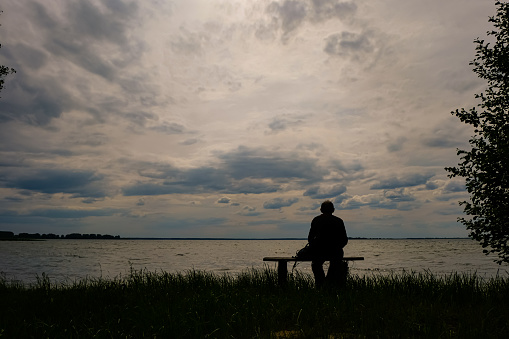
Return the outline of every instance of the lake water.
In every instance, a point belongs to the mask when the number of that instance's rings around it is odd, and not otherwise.
[[[137,270],[146,269],[150,271],[183,272],[194,269],[217,273],[228,273],[234,275],[251,268],[276,267],[276,263],[263,263],[262,258],[268,256],[291,256],[306,244],[304,240],[125,240],[65,240],[28,241],[0,241],[0,272],[5,279],[32,283],[45,272],[52,282],[72,281],[89,277],[112,278],[128,274],[131,267]],[[350,273],[358,275],[410,271],[420,272],[429,271],[436,274],[467,273],[475,273],[483,277],[509,276],[509,265],[505,264],[501,266],[493,262],[493,257],[484,255],[480,246],[477,242],[468,239],[378,240],[368,240],[352,239],[345,248],[345,256],[365,256],[365,261],[350,262]],[[311,274],[310,262],[297,264],[296,270]],[[290,272],[292,265],[288,264]]]

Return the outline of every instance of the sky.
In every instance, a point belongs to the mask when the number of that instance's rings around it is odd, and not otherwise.
[[[474,94],[482,92],[487,85],[474,74],[469,63],[475,56],[474,38],[484,38],[492,26],[487,20],[496,13],[495,1],[479,0],[335,0],[276,0],[272,1],[160,0],[1,0],[0,64],[15,68],[18,73],[8,76],[0,100],[0,230],[43,234],[96,233],[135,237],[305,238],[323,200],[332,200],[351,237],[464,237],[469,235],[457,218],[464,215],[457,201],[469,199],[462,178],[448,179],[445,167],[458,165],[457,148],[468,149],[473,130],[450,113],[457,109],[477,106]]]

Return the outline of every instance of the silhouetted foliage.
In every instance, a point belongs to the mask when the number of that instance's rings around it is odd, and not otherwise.
[[[470,64],[474,66],[473,70],[481,79],[485,79],[488,83],[487,88],[483,93],[474,95],[481,101],[477,108],[456,110],[451,113],[457,116],[461,121],[474,127],[475,135],[469,140],[471,151],[457,150],[461,160],[457,167],[448,167],[449,177],[466,177],[466,188],[470,195],[470,201],[461,201],[460,205],[464,206],[464,212],[470,219],[458,218],[470,232],[470,237],[480,242],[486,254],[493,253],[499,254],[496,263],[509,262],[509,176],[508,172],[509,156],[509,3],[496,1],[497,15],[488,20],[493,23],[495,29],[486,33],[497,40],[492,44],[478,38],[473,41],[477,44],[475,59]]]
[[[8,75],[14,73],[16,73],[16,70],[13,68],[8,67],[3,65],[0,65],[0,93],[4,87],[4,82],[5,82],[4,78]],[[0,14],[4,12],[2,11],[0,11]],[[0,43],[0,47],[1,49],[1,45]]]

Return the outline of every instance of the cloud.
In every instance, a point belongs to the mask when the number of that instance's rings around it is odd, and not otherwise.
[[[350,18],[356,13],[357,9],[357,5],[352,1],[325,0],[311,0],[312,11],[311,16],[312,20],[317,22],[321,22],[335,18],[342,20]]]
[[[133,50],[130,45],[131,41],[127,38],[128,23],[136,18],[137,7],[135,3],[124,3],[117,1],[102,6],[88,2],[69,3],[65,9],[67,21],[52,19],[45,8],[37,4],[34,5],[36,21],[52,25],[58,34],[48,35],[46,42],[47,49],[86,70],[101,77],[112,80],[117,76],[117,67],[126,63],[126,59],[131,57]],[[101,48],[109,48],[114,47],[114,53],[106,54],[98,53]],[[80,35],[79,41],[73,38]]]
[[[274,14],[278,24],[282,31],[282,41],[286,43],[290,37],[291,33],[295,31],[306,22],[317,24],[331,19],[344,20],[351,18],[357,12],[357,5],[352,1],[324,0],[285,0],[280,2],[273,1],[267,8],[267,12]],[[259,28],[257,36],[266,36],[267,32],[263,33]]]
[[[27,172],[23,174],[15,176],[10,174],[11,177],[4,182],[4,187],[15,188],[21,190],[33,191],[50,194],[61,193],[71,194],[74,197],[85,197],[102,198],[108,195],[104,183],[104,176],[93,171],[81,170],[45,169]]]
[[[180,134],[185,133],[186,129],[183,125],[175,123],[166,123],[166,122],[153,127],[150,127],[150,129],[161,133],[168,134]]]
[[[186,145],[187,146],[197,144],[195,143],[199,142],[199,140],[195,138],[190,138],[192,139],[187,139],[183,141],[179,144],[184,145]]]
[[[271,12],[275,12],[281,21],[281,27],[283,31],[283,37],[287,36],[290,32],[296,29],[304,20],[306,16],[307,12],[306,3],[302,1],[290,0],[286,0],[281,4],[276,2],[272,2],[268,9]]]
[[[111,216],[119,214],[124,214],[128,212],[127,210],[123,209],[103,208],[105,209],[71,209],[58,208],[54,209],[36,209],[26,212],[21,213],[11,212],[1,212],[0,217],[14,217],[18,218],[33,217],[45,218],[54,219],[77,219],[91,217],[102,217]]]
[[[314,186],[309,188],[305,191],[303,195],[311,197],[313,199],[330,199],[341,195],[347,191],[346,186],[341,184],[337,184],[332,186]]]
[[[406,174],[397,178],[396,176],[381,180],[378,183],[371,185],[370,189],[392,189],[404,187],[409,187],[421,185],[425,184],[430,178],[434,176],[433,174]]]
[[[177,168],[169,164],[157,163],[140,163],[131,165],[138,168],[138,174],[142,177],[153,179],[149,181],[140,181],[122,188],[125,196],[179,194],[187,193],[192,194],[210,192],[217,192],[231,194],[252,194],[271,193],[280,190],[283,184],[290,181],[303,185],[322,180],[327,171],[316,165],[316,160],[312,158],[307,158],[294,153],[280,153],[244,147],[240,147],[235,150],[217,154],[218,166],[214,167],[207,166],[194,168]]]
[[[403,137],[398,137],[397,139],[389,143],[387,147],[387,150],[392,153],[395,152],[402,150],[404,146],[408,139],[407,137],[401,136]]]
[[[300,200],[297,198],[284,199],[282,198],[274,198],[270,200],[265,202],[264,201],[263,208],[266,209],[280,209],[283,207],[288,207],[294,204]]]
[[[373,218],[389,214],[408,226],[425,215],[430,224],[448,223],[452,216],[447,213],[454,200],[468,200],[463,181],[448,182],[444,168],[458,162],[455,148],[467,147],[471,130],[449,113],[457,107],[474,107],[477,103],[474,94],[486,87],[467,64],[475,55],[474,38],[491,29],[487,17],[494,14],[494,3],[472,0],[433,1],[419,4],[401,0],[388,3],[341,0],[280,0],[231,2],[208,0],[166,2],[121,0],[65,1],[3,0],[1,63],[16,68],[17,73],[7,77],[0,104],[0,200],[5,211],[1,224],[34,229],[72,227],[83,233],[92,233],[84,228],[122,228],[123,234],[165,236],[215,234],[292,234],[281,229],[281,219],[288,225],[299,225],[303,215],[315,214],[320,202],[331,198],[346,220],[354,220],[365,228],[386,226],[373,224]],[[275,210],[279,210],[277,221],[262,218]],[[92,223],[82,210],[97,214]]]
[[[297,126],[302,124],[303,122],[301,119],[292,117],[275,117],[268,125],[270,132],[268,133],[277,133],[285,130],[291,127]]]
[[[174,52],[188,56],[198,55],[198,56],[204,53],[204,48],[202,45],[204,41],[208,40],[205,34],[195,33],[190,32],[181,26],[180,35],[176,39],[177,41],[171,42],[171,48]]]
[[[135,109],[130,112],[125,112],[125,102],[118,106],[119,100],[111,108],[112,97],[106,98],[110,93],[102,93],[99,87],[114,82],[121,91],[128,92],[140,82],[136,75],[144,71],[133,66],[141,57],[141,41],[132,33],[139,14],[138,7],[134,2],[110,1],[106,2],[63,2],[57,12],[49,6],[34,2],[24,3],[23,12],[34,28],[30,33],[34,41],[30,44],[18,42],[7,50],[8,63],[18,71],[10,80],[5,94],[8,99],[0,101],[0,122],[14,120],[37,126],[44,126],[61,117],[63,113],[72,110],[82,110],[103,122],[107,112],[117,112],[119,116],[137,123],[154,118],[152,114]],[[144,97],[152,88],[138,85],[136,97]],[[20,34],[18,39],[29,39],[30,36]],[[47,65],[51,64],[59,66],[55,69]]]
[[[303,157],[296,153],[279,153],[267,151],[260,149],[241,146],[237,150],[220,155],[219,159],[223,161],[225,165],[225,169],[234,179],[245,178],[264,178],[287,179],[300,179],[308,181],[314,181],[319,180],[328,172],[318,166],[315,159],[307,158]]]
[[[343,31],[345,32],[330,35],[326,40],[326,44],[324,50],[328,55],[337,56],[348,56],[355,60],[359,60],[363,59],[363,55],[372,53],[375,49],[372,40],[372,38],[368,32],[358,33]]]
[[[401,189],[389,190],[384,191],[384,197],[394,202],[404,202],[415,201],[416,199],[413,195],[409,194],[404,188],[399,188]]]
[[[115,215],[121,213],[126,213],[128,210],[107,208],[105,209],[82,210],[70,209],[49,209],[33,210],[27,215],[33,217],[56,218],[73,219],[77,218],[98,217],[110,216]]]
[[[311,211],[315,211],[321,207],[321,203],[319,202],[315,202],[309,206],[302,206],[298,208],[299,211],[304,212]]]
[[[52,119],[60,117],[69,104],[67,99],[70,95],[59,82],[51,78],[46,79],[44,83],[38,79],[27,77],[22,67],[15,66],[17,70],[17,74],[13,78],[5,92],[9,100],[0,100],[0,123],[4,123],[13,120],[18,120],[31,125],[47,125]]]
[[[392,201],[391,200],[379,195],[366,195],[362,196],[355,196],[351,198],[345,200],[338,206],[335,207],[338,209],[347,210],[358,209],[362,207],[368,207],[372,209],[397,209],[398,206],[396,202]]]
[[[445,193],[449,193],[466,192],[466,186],[464,181],[462,179],[461,181],[457,180],[450,180],[452,181],[448,181],[443,188]]]
[[[222,204],[229,204],[231,201],[231,199],[227,197],[224,197],[220,198],[218,201],[217,199],[217,203]]]
[[[240,212],[238,212],[239,215],[251,217],[259,216],[261,213],[257,211],[256,207],[248,206],[244,206]]]

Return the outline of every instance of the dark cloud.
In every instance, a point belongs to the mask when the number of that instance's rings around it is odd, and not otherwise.
[[[8,196],[3,198],[5,201],[12,202],[23,202],[26,200],[20,197],[10,197]]]
[[[450,136],[445,136],[441,137],[433,137],[424,139],[423,142],[424,145],[429,147],[440,148],[452,148],[460,146],[462,143],[452,139]]]
[[[48,58],[45,52],[33,47],[23,43],[18,44],[10,47],[9,57],[16,56],[16,61],[18,65],[22,65],[33,70],[37,70],[46,65]]]
[[[179,36],[177,40],[171,43],[171,47],[172,51],[181,54],[190,56],[195,55],[203,55],[203,48],[202,44],[208,39],[202,34],[192,33],[188,31],[183,28],[181,28]]]
[[[182,145],[191,145],[195,144],[200,141],[199,140],[195,138],[190,138],[192,139],[187,139],[179,143]]]
[[[137,183],[123,188],[122,191],[124,196],[129,196],[160,195],[181,193],[185,193],[185,189],[178,189],[166,185],[151,183]]]
[[[249,194],[249,193],[253,194],[272,193],[279,191],[281,189],[281,185],[279,183],[270,181],[268,182],[264,180],[248,179],[244,179],[239,181],[233,181],[231,187],[225,191],[225,193],[240,194]]]
[[[299,28],[305,22],[317,23],[332,19],[344,20],[351,17],[356,13],[357,7],[354,2],[344,2],[336,0],[286,0],[279,2],[273,1],[267,8],[267,12],[275,14],[275,18],[279,26],[283,32],[282,38],[283,42],[287,41],[291,33]],[[264,38],[271,35],[268,31],[268,27],[262,27],[257,29],[257,37]]]
[[[185,133],[186,129],[183,125],[175,123],[163,123],[163,124],[150,128],[150,129],[161,133],[168,134],[180,134]]]
[[[311,20],[319,22],[335,18],[342,20],[347,19],[351,17],[356,13],[357,9],[357,5],[352,1],[348,2],[344,2],[335,0],[311,0]]]
[[[94,209],[88,210],[78,209],[80,210],[72,209],[40,209],[31,211],[27,214],[22,216],[38,217],[51,218],[62,218],[73,219],[91,217],[100,217],[109,216],[126,213],[126,210],[120,209],[105,208],[107,209]]]
[[[428,190],[434,190],[438,188],[439,186],[436,182],[430,181],[428,181],[425,185],[425,189]]]
[[[230,194],[253,194],[272,193],[276,192],[280,189],[280,185],[271,183],[247,179],[238,181],[234,180],[227,182],[222,186],[213,180],[206,181],[204,178],[199,181],[171,182],[156,182],[146,183],[140,182],[123,188],[123,195],[128,196],[153,195],[182,194],[189,194],[210,193],[212,192]]]
[[[405,143],[408,139],[405,137],[399,137],[394,141],[390,142],[387,147],[387,150],[392,153],[395,152],[399,151],[403,148]]]
[[[45,79],[43,82],[38,79],[28,77],[22,67],[15,66],[18,71],[5,92],[7,99],[0,101],[0,124],[12,120],[18,120],[31,125],[47,125],[52,119],[60,117],[65,109],[70,106],[67,99],[70,95],[59,82],[51,78]]]
[[[354,180],[364,179],[373,174],[366,174],[365,168],[360,162],[356,161],[348,163],[345,163],[339,160],[331,160],[326,168],[330,168],[333,173],[340,178],[338,181],[345,182],[350,182]]]
[[[323,50],[328,54],[334,56],[346,56],[350,57],[354,60],[359,60],[366,54],[372,53],[374,50],[374,46],[369,34],[365,32],[361,33],[344,32],[330,35],[326,40],[326,45]]]
[[[344,193],[345,193],[347,189],[345,185],[339,184],[327,187],[315,186],[309,188],[305,191],[303,195],[311,197],[313,199],[330,199],[339,196]]]
[[[240,212],[238,212],[239,215],[246,216],[257,216],[261,215],[261,213],[260,211],[259,213],[255,207],[248,206],[244,206]]]
[[[296,125],[300,125],[304,122],[301,119],[293,117],[275,117],[268,125],[270,132],[268,133],[277,133],[285,130],[291,127],[298,126]]]
[[[74,31],[97,40],[103,40],[118,44],[123,44],[127,42],[125,22],[135,17],[137,10],[137,4],[134,2],[128,2],[117,0],[107,0],[101,1],[101,5],[95,5],[90,2],[70,2],[67,11],[69,21],[73,25],[68,27],[72,28]]]
[[[304,158],[295,153],[278,153],[270,152],[260,149],[255,149],[244,147],[240,147],[232,152],[220,155],[219,159],[223,161],[227,173],[236,179],[247,178],[265,178],[288,179],[299,179],[313,182],[322,178],[328,172],[316,165],[316,159]]]
[[[264,202],[263,207],[265,209],[279,209],[283,207],[288,207],[294,204],[300,200],[297,198],[284,199],[282,198],[275,198],[268,201]]]
[[[141,42],[132,33],[139,12],[136,3],[115,0],[95,2],[66,2],[59,11],[52,10],[49,6],[36,2],[30,2],[25,6],[27,18],[33,27],[34,36],[20,36],[16,38],[27,42],[10,45],[6,55],[8,63],[18,71],[10,80],[5,95],[5,100],[0,101],[0,123],[12,120],[22,121],[28,124],[45,126],[53,119],[58,118],[65,112],[73,109],[87,111],[100,122],[105,121],[100,117],[108,114],[116,114],[139,124],[154,118],[153,114],[126,108],[125,101],[116,102],[112,109],[104,98],[106,94],[94,92],[93,86],[97,86],[97,80],[91,74],[121,86],[123,90],[130,93],[129,98],[138,98],[143,105],[141,98],[148,97],[143,93],[150,93],[151,89],[147,88],[134,92],[131,87],[141,81],[134,81],[132,74],[138,72],[133,66],[142,53]],[[51,73],[45,73],[49,60],[59,68]],[[79,86],[83,97],[76,97],[70,90]],[[126,66],[131,66],[129,72],[125,72]],[[30,45],[31,41],[40,48]],[[125,110],[128,114],[119,114]]]
[[[351,198],[351,196],[347,194],[343,194],[341,195],[340,195],[336,197],[335,197],[333,202],[336,204],[340,204],[344,201]]]
[[[96,5],[89,2],[81,2],[69,3],[66,9],[67,22],[63,20],[53,21],[56,26],[51,34],[47,36],[46,46],[48,51],[60,56],[82,68],[92,73],[112,81],[117,72],[117,67],[125,64],[125,59],[131,59],[133,51],[130,40],[127,36],[130,24],[136,16],[138,8],[134,3],[128,4],[118,1],[114,1],[115,5]],[[104,53],[103,50],[108,46],[110,51],[112,45],[119,53]],[[44,22],[49,16],[44,8]],[[36,17],[41,16],[41,12],[36,12]],[[110,1],[103,1],[106,4]],[[37,6],[39,11],[41,6]]]
[[[217,167],[207,166],[189,169],[177,168],[169,164],[153,163],[138,163],[129,165],[136,167],[139,175],[153,180],[147,181],[140,181],[123,188],[123,194],[131,196],[136,195],[159,195],[166,194],[216,192],[227,194],[253,194],[270,193],[278,191],[282,184],[290,181],[305,184],[321,181],[328,172],[317,165],[315,159],[302,157],[293,153],[278,153],[244,147],[240,147],[233,152],[217,154],[218,163]]]
[[[18,175],[10,174],[7,179],[3,180],[3,187],[14,188],[21,190],[33,191],[50,194],[61,193],[71,194],[75,197],[84,197],[101,198],[107,195],[104,184],[104,177],[92,171],[74,170],[64,170],[58,169],[54,170],[46,169],[28,172]]]
[[[414,196],[410,194],[407,193],[404,188],[399,188],[401,189],[392,190],[388,190],[384,191],[384,197],[394,202],[405,202],[414,201],[416,200]]]
[[[217,203],[224,204],[229,204],[231,201],[231,199],[227,197],[223,197],[219,199],[218,198]]]
[[[280,16],[282,28],[285,34],[295,29],[299,26],[306,16],[306,5],[303,1],[290,0],[286,0],[281,4],[274,2],[269,6],[269,10],[276,12]]]
[[[430,178],[434,176],[434,174],[409,174],[399,177],[392,177],[387,179],[381,180],[377,183],[372,185],[370,188],[373,189],[393,189],[405,187],[409,187],[421,185],[425,184]]]
[[[314,202],[309,206],[305,206],[299,207],[299,209],[298,210],[302,212],[314,211],[320,208],[321,206],[321,202]]]
[[[462,181],[450,181],[445,184],[443,189],[444,191],[444,193],[449,193],[466,192],[466,186],[464,182]]]

